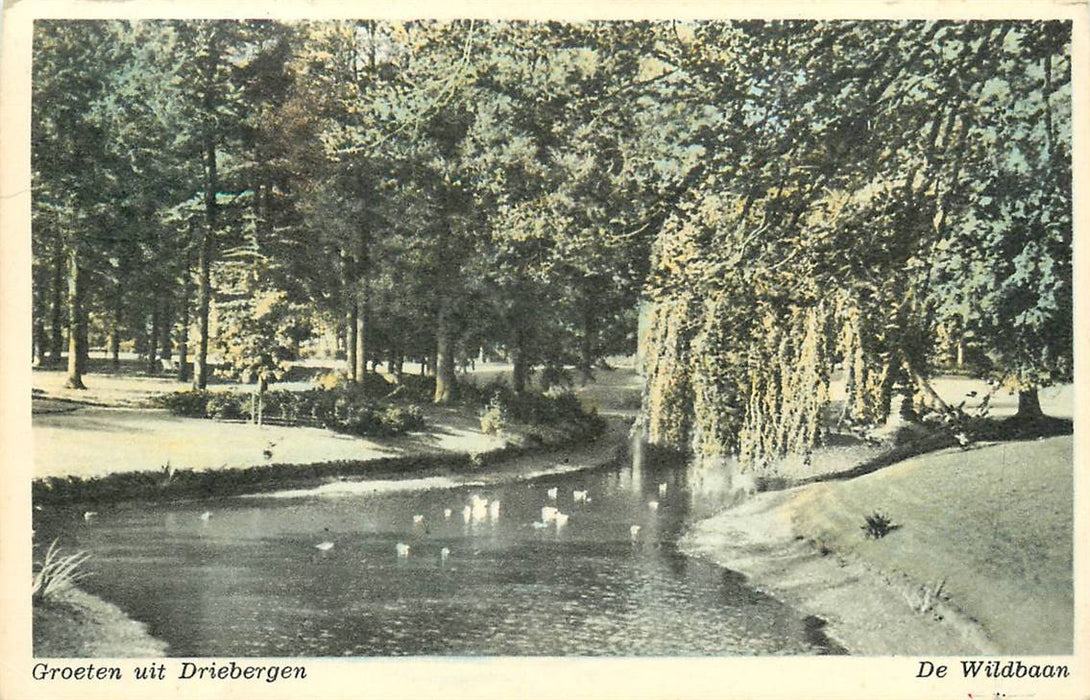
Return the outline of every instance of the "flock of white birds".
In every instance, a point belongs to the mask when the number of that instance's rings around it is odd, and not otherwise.
[[[489,499],[473,493],[469,501],[461,510],[462,519],[465,523],[500,520],[501,503],[499,499]],[[543,505],[540,512],[541,520],[530,523],[531,528],[542,530],[552,527],[563,528],[568,524],[571,515],[560,511],[556,505]],[[588,504],[593,500],[587,490],[572,490],[572,502]],[[411,545],[399,541],[395,547],[396,557],[407,558],[411,553]],[[335,542],[327,540],[315,544],[314,548],[322,552],[333,550]],[[546,492],[547,501],[556,502],[559,494],[558,487],[550,487]],[[633,524],[629,531],[631,540],[635,542],[639,540],[641,525]],[[423,526],[425,522],[425,515],[417,513],[412,516],[413,524]],[[451,556],[451,548],[443,547],[440,551],[440,559],[445,562]],[[665,483],[659,483],[658,490],[660,499],[666,495],[669,486]],[[443,510],[444,520],[451,520],[454,515],[454,509],[448,507]],[[212,516],[211,511],[205,511],[198,516],[201,521],[208,522]],[[646,504],[651,511],[658,511],[659,501],[651,500]],[[98,514],[90,510],[83,515],[88,522]]]

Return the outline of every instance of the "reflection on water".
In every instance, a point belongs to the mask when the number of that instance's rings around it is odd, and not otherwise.
[[[813,622],[746,586],[738,575],[679,555],[675,541],[689,519],[711,513],[731,497],[729,470],[684,467],[637,458],[634,463],[503,486],[333,497],[252,498],[155,506],[99,507],[99,516],[87,522],[76,509],[38,512],[36,526],[43,541],[59,534],[66,549],[81,548],[94,552],[85,586],[149,625],[152,634],[168,642],[172,656],[253,656],[601,654],[643,655],[827,653],[830,649],[815,639]]]

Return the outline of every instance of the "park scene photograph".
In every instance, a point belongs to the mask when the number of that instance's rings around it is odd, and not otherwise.
[[[32,645],[37,660],[173,657],[554,657],[949,656],[1021,659],[1029,678],[1067,677],[1068,667],[1035,656],[1075,654],[1075,532],[1072,22],[1067,20],[364,20],[35,19],[30,37],[30,349],[18,362],[31,375]]]

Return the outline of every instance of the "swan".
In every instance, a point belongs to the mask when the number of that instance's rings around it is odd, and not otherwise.
[[[552,500],[556,500],[558,496],[558,487],[552,487],[547,490],[547,497]]]
[[[587,495],[588,495],[586,490],[574,490],[572,494],[573,500],[575,502],[585,502],[588,500]]]
[[[570,516],[561,512],[558,512],[555,517],[555,521],[558,528],[566,525]]]
[[[425,517],[421,514],[414,514],[413,517],[413,523],[415,524],[419,524],[423,523]]]
[[[558,512],[559,512],[557,508],[550,506],[544,506],[541,510],[541,516],[542,522],[548,523],[556,520]]]
[[[648,504],[649,509],[653,511],[657,511],[659,507],[659,502],[655,500],[650,500]]]
[[[409,556],[410,550],[410,546],[404,543],[400,542],[396,544],[396,553],[399,558],[405,558]]]
[[[444,511],[444,518],[448,520],[452,517],[452,509],[450,508],[445,508]]]
[[[90,521],[99,514],[95,511],[86,511],[83,515],[84,521]]]
[[[630,536],[632,540],[636,540],[638,538],[641,528],[639,525],[632,525],[630,529]]]
[[[202,521],[207,522],[210,520],[212,513],[209,511],[205,511],[199,516]]]
[[[664,482],[659,484],[658,490],[660,497],[666,495],[668,489],[668,485]]]
[[[450,555],[451,551],[448,547],[443,547],[440,551],[440,556],[443,561],[447,560]]]
[[[323,552],[331,550],[334,546],[335,543],[331,541],[323,541],[323,542],[316,544],[315,548]]]

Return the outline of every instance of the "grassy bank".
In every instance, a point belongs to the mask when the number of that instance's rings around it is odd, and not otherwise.
[[[903,576],[919,585],[919,606],[925,607],[927,592],[945,594],[953,604],[978,622],[986,635],[1004,652],[1071,654],[1073,639],[1073,439],[1068,436],[1029,441],[996,444],[966,451],[950,450],[908,460],[883,471],[847,481],[818,484],[800,491],[789,505],[793,532],[822,548],[859,558],[878,571]],[[895,527],[882,538],[864,537],[864,516],[877,512],[888,518]]]
[[[1073,641],[1073,438],[1067,436],[949,450],[915,457],[863,476],[763,494],[695,526],[682,543],[684,550],[747,575],[754,585],[829,623],[830,636],[857,654],[1071,653]],[[866,515],[888,518],[889,528],[879,537],[867,536]]]
[[[132,658],[165,656],[167,645],[151,636],[144,625],[131,619],[116,606],[77,588],[71,588],[46,601],[36,603],[33,608],[33,649],[35,657],[52,658],[123,657]]]
[[[596,421],[583,429],[556,436],[556,441],[517,446],[511,445],[478,453],[422,453],[362,460],[339,460],[308,464],[273,463],[241,467],[202,470],[161,468],[152,470],[116,472],[100,476],[75,476],[38,478],[32,484],[32,499],[35,506],[104,503],[132,500],[169,500],[183,498],[219,497],[313,487],[328,483],[347,480],[396,478],[410,476],[417,478],[442,475],[475,475],[487,468],[563,445],[566,449],[590,444],[603,435],[605,422]]]

